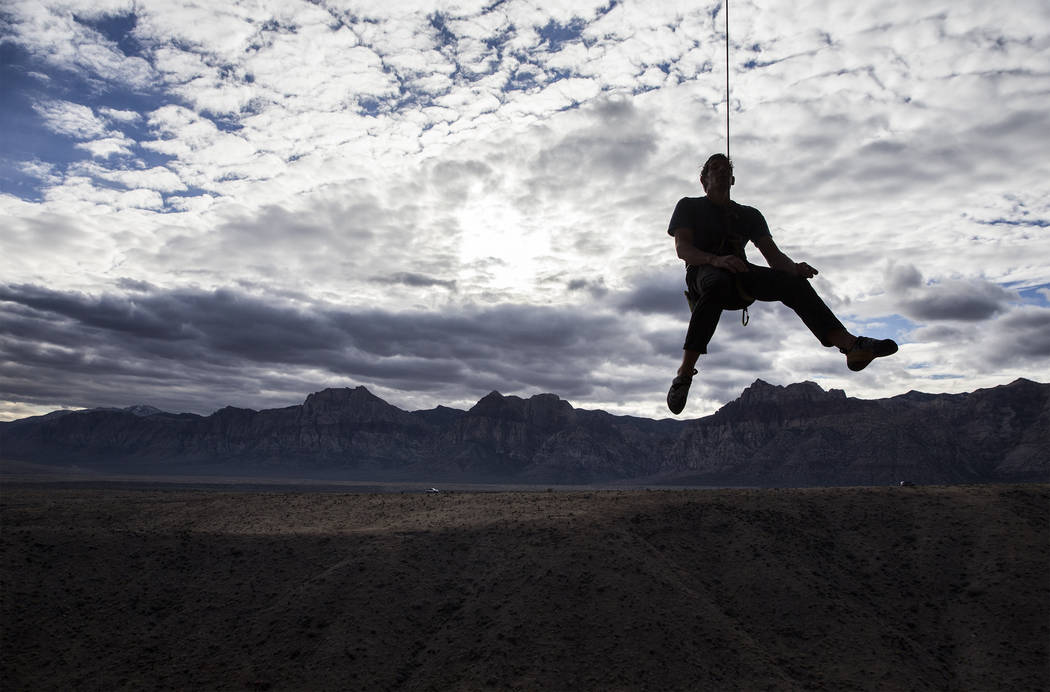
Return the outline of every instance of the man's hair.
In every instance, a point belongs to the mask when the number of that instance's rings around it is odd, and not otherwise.
[[[717,153],[709,157],[701,169],[700,177],[702,181],[706,180],[711,164],[716,161],[724,161],[728,163],[732,172],[733,166],[732,160],[728,158],[725,154]]]

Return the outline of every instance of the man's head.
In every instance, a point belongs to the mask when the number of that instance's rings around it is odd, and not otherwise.
[[[735,183],[735,179],[733,175],[733,166],[732,161],[724,154],[718,153],[709,157],[702,167],[700,178],[703,187],[706,193],[714,182],[717,187],[720,182],[724,187],[726,192],[728,192],[728,187]]]

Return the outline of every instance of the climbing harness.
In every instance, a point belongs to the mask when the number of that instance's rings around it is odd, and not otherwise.
[[[743,326],[747,326],[750,320],[749,309],[749,304],[755,302],[754,298],[748,294],[741,284],[736,278],[734,285],[741,300],[748,303],[748,305],[742,307],[741,321]],[[695,310],[698,300],[698,296],[695,296],[690,290],[683,291],[691,313]]]

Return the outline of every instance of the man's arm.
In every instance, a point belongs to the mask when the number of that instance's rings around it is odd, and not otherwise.
[[[700,250],[693,245],[693,229],[688,227],[674,228],[675,246],[677,255],[688,264],[696,266],[703,265],[709,265],[721,268],[734,273],[748,271],[747,264],[734,255],[720,256]]]
[[[817,274],[817,270],[804,262],[796,263],[779,249],[771,236],[765,236],[753,241],[762,254],[770,268],[807,279],[811,278]]]

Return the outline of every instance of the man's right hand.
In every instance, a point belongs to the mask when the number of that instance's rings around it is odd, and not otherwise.
[[[710,261],[711,266],[717,267],[733,273],[744,273],[749,271],[746,263],[738,257],[734,255],[727,255],[723,256],[717,256]]]

